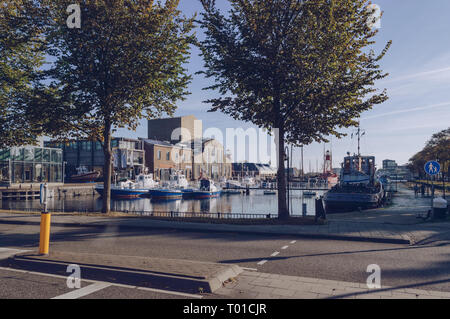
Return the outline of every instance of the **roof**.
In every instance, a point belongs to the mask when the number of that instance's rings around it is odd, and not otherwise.
[[[276,173],[277,170],[269,165],[270,164],[254,163],[232,163],[232,167],[234,171],[245,171],[243,172],[250,171],[256,171],[260,173],[267,174],[271,174]]]
[[[168,146],[169,147],[176,146],[167,141],[163,141],[151,139],[143,139],[144,143],[154,145]]]

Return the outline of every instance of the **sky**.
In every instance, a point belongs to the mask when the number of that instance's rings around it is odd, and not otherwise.
[[[450,10],[450,0],[376,0],[372,2],[378,5],[383,12],[379,32],[375,39],[376,43],[372,48],[379,53],[390,39],[394,43],[380,64],[382,70],[390,74],[387,78],[377,82],[376,87],[381,90],[386,88],[389,100],[379,105],[361,115],[361,128],[366,131],[361,140],[361,154],[375,156],[379,169],[383,159],[394,159],[401,165],[405,164],[416,152],[420,151],[433,134],[450,127],[450,20],[447,15]],[[239,122],[221,113],[208,113],[209,105],[202,102],[218,93],[204,90],[212,81],[194,73],[203,68],[203,63],[197,48],[193,48],[188,70],[193,76],[193,80],[189,87],[190,94],[185,101],[179,102],[175,116],[194,115],[203,122],[203,130],[214,128],[221,130],[226,137],[226,128],[248,128],[255,127],[250,123]],[[341,130],[349,135],[341,139],[332,139],[332,143],[325,146],[332,149],[334,168],[339,166],[347,152],[357,153],[357,143],[355,138],[351,138],[352,129]],[[304,167],[307,172],[310,166],[314,170],[322,165],[324,145],[315,143],[304,147]],[[188,17],[203,10],[199,0],[181,0],[180,8]],[[115,136],[147,137],[147,121],[143,120],[135,132],[119,130]],[[300,167],[300,149],[295,149],[292,157],[294,166]],[[228,0],[216,0],[220,9],[227,10]],[[236,157],[237,146],[232,152]],[[197,35],[201,37],[201,30],[197,30]]]

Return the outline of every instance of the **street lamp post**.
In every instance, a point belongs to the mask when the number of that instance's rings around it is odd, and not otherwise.
[[[287,162],[287,172],[288,170],[287,179],[287,209],[290,215],[290,204],[289,206],[290,200],[290,188],[289,184],[290,178],[290,173],[289,156],[289,149],[287,145],[285,148],[285,158]]]

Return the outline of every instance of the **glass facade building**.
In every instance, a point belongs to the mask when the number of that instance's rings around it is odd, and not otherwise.
[[[28,183],[41,183],[45,182],[52,183],[63,183],[63,157],[62,150],[58,149],[42,147],[15,147],[7,149],[0,149],[0,184],[5,185]]]
[[[86,140],[78,140],[65,143],[54,141],[48,141],[44,142],[45,146],[61,150],[63,159],[65,163],[65,175],[68,179],[77,172],[77,167],[85,167],[90,171],[99,171],[103,176],[104,154],[102,144],[98,142]],[[144,167],[145,153],[143,145],[143,141],[133,139],[114,137],[111,142],[111,146],[113,154],[114,173],[119,178],[132,178],[144,171]]]

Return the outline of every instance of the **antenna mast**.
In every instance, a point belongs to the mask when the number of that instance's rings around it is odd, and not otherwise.
[[[360,151],[360,142],[361,136],[365,135],[365,130],[361,130],[360,126],[360,122],[358,122],[357,137],[358,135],[358,156],[361,156]]]

